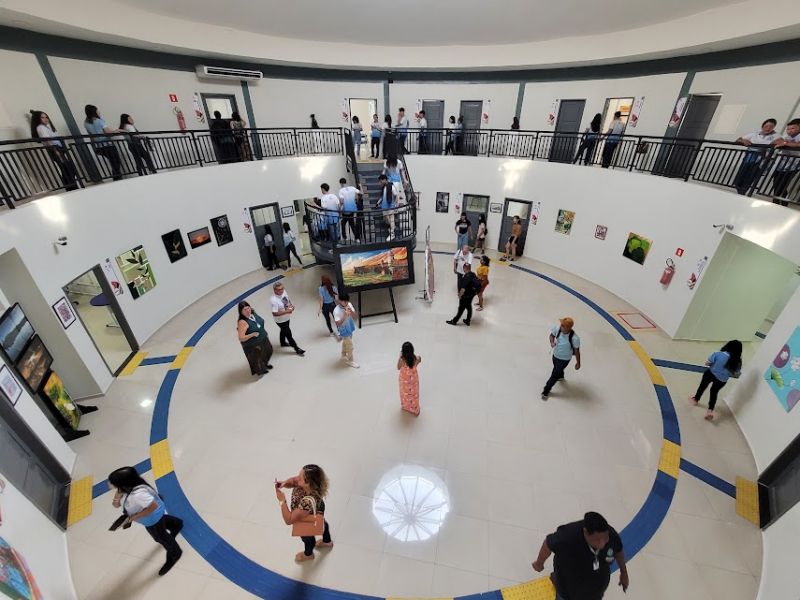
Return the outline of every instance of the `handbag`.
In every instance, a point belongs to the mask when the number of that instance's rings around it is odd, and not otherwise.
[[[305,496],[311,501],[312,509],[311,514],[307,514],[298,521],[295,521],[292,525],[292,536],[297,537],[311,537],[324,534],[324,514],[317,512],[315,499],[310,496]]]

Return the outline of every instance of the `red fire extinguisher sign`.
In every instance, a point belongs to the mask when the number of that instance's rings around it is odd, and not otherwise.
[[[681,248],[677,248],[675,255],[678,257],[682,257],[684,253],[684,249]]]
[[[179,102],[178,101],[178,98],[176,94],[169,94],[169,96],[170,102],[175,103]]]

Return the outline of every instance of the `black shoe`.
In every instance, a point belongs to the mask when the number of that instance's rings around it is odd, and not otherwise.
[[[304,356],[305,352],[305,350],[298,348],[295,349],[296,354],[300,356]]]
[[[454,326],[457,326],[457,323],[454,318],[453,320],[450,320],[446,321],[446,323]]]
[[[465,325],[470,326],[470,322],[465,319],[462,319],[462,321]]]
[[[173,558],[168,558],[166,562],[158,572],[159,576],[162,576],[169,572],[182,556],[182,550]]]
[[[271,370],[275,367],[273,365],[269,364],[266,367],[267,370]]]
[[[541,400],[546,401],[548,400],[549,394],[544,392],[542,392],[541,396]]]
[[[174,539],[180,533],[183,528],[184,524],[182,520],[179,525],[173,530],[169,533]]]

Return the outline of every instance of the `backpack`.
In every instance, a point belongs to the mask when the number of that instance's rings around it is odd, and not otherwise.
[[[573,337],[575,333],[574,329],[572,330],[571,330],[568,336],[568,341],[572,351],[572,354],[575,355],[575,348],[573,344]],[[560,330],[557,335],[556,338],[557,339],[561,336],[562,332]]]

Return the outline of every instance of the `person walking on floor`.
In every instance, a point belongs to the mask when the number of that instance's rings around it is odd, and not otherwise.
[[[399,385],[401,405],[402,409],[416,416],[420,415],[419,398],[419,381],[417,367],[422,361],[421,357],[415,354],[413,345],[409,342],[404,342],[401,348],[401,353],[397,363],[397,368],[399,372]]]
[[[457,248],[461,248],[469,243],[469,237],[472,233],[471,222],[468,218],[466,212],[462,212],[458,220],[455,225],[454,229],[457,234]]]
[[[583,158],[584,167],[592,163],[594,151],[599,134],[602,122],[602,115],[598,112],[592,120],[589,127],[584,132],[576,155],[572,163],[576,164]]]
[[[164,502],[154,488],[138,474],[134,467],[126,466],[115,470],[108,475],[109,490],[115,492],[111,504],[116,508],[122,508],[129,522],[136,522],[144,526],[154,541],[163,546],[167,554],[167,560],[158,572],[159,576],[165,575],[178,561],[182,555],[182,551],[175,539],[183,527],[183,520],[167,513]]]
[[[455,253],[453,266],[454,272],[457,276],[457,291],[462,287],[462,280],[466,272],[465,266],[472,266],[473,256],[469,250],[469,246],[465,244]]]
[[[480,281],[472,271],[470,264],[466,263],[463,265],[464,274],[459,283],[459,304],[456,316],[452,319],[446,322],[451,325],[457,326],[462,315],[466,310],[466,318],[462,319],[465,325],[470,326],[472,317],[472,303],[481,286]]]
[[[554,553],[553,570],[550,578],[556,590],[556,600],[602,600],[610,581],[610,571],[612,563],[616,560],[619,571],[619,585],[625,593],[629,585],[629,579],[622,540],[616,530],[610,526],[603,516],[595,512],[586,512],[582,520],[559,526],[555,532],[548,535],[542,545],[537,558],[531,565],[535,572],[543,572],[546,560]]]
[[[333,543],[328,522],[324,519],[325,511],[325,504],[324,499],[327,495],[329,487],[329,481],[322,468],[314,464],[308,464],[303,466],[298,475],[281,481],[275,480],[276,496],[280,506],[281,514],[285,524],[293,526],[293,536],[300,537],[304,545],[304,551],[296,554],[295,561],[300,562],[314,559],[314,548],[333,548]],[[309,529],[308,533],[314,533],[316,522],[310,523],[318,513],[323,523],[319,532],[322,536],[321,541],[317,541],[316,535],[303,535],[305,528]],[[291,499],[288,506],[283,488],[292,489]]]
[[[706,388],[710,385],[710,397],[705,419],[711,422],[714,418],[714,412],[719,391],[724,387],[730,377],[737,378],[741,375],[742,359],[742,343],[737,340],[730,340],[720,350],[711,354],[705,363],[707,368],[703,373],[700,383],[694,395],[689,398],[690,402],[694,407],[698,405]]]
[[[505,253],[499,260],[504,262],[507,261],[513,262],[517,254],[517,243],[522,232],[522,225],[520,217],[515,215],[512,220],[511,234],[505,245]]]
[[[772,117],[764,121],[759,131],[738,138],[735,143],[748,147],[734,182],[737,192],[741,195],[746,195],[757,182],[762,172],[762,162],[769,146],[779,139],[779,135],[775,130],[778,121]]]
[[[482,311],[484,307],[484,293],[489,284],[489,269],[490,261],[489,257],[484,254],[480,260],[480,264],[477,269],[476,275],[480,281],[480,289],[477,295],[478,297],[478,311]]]
[[[303,356],[306,352],[299,347],[293,337],[290,326],[290,320],[295,308],[288,295],[283,284],[280,281],[273,284],[273,293],[271,300],[272,313],[276,323],[280,330],[279,339],[281,347],[292,347],[297,355]]]
[[[271,226],[267,225],[263,243],[266,255],[267,263],[267,270],[275,270],[278,266],[278,262],[274,239],[272,232]]]
[[[321,275],[321,284],[319,288],[319,304],[318,317],[321,313],[324,316],[330,335],[341,341],[338,332],[334,332],[331,322],[331,317],[337,305],[336,301],[338,293],[338,289],[333,284],[329,276]]]
[[[376,159],[380,158],[380,146],[382,130],[378,115],[374,113],[372,122],[370,125],[371,130],[370,145],[371,158]]]
[[[131,115],[123,113],[120,117],[120,129],[130,134],[128,143],[128,147],[134,158],[138,175],[143,176],[148,174],[156,174],[157,170],[155,166],[150,152],[147,147],[153,145],[149,138],[138,136],[138,131],[135,126],[135,121]]]
[[[291,268],[291,254],[293,254],[302,267],[303,263],[296,250],[295,242],[297,238],[293,232],[292,232],[289,224],[285,222],[283,225],[283,235],[284,247],[286,251],[287,261],[287,268]]]
[[[267,374],[272,368],[269,361],[273,353],[273,348],[269,340],[264,321],[252,308],[246,301],[240,301],[238,307],[237,327],[238,337],[250,367],[251,375],[261,376]]]
[[[485,215],[480,215],[478,225],[478,229],[476,237],[475,255],[480,250],[482,254],[485,254],[485,243],[488,232],[486,223],[486,219]]]
[[[580,338],[574,331],[574,320],[570,317],[560,318],[560,324],[553,326],[549,337],[552,354],[553,369],[550,376],[545,385],[541,395],[541,400],[547,400],[551,390],[557,381],[564,379],[564,372],[574,355],[576,359],[575,370],[581,369]]]
[[[345,360],[347,365],[353,368],[359,368],[360,365],[354,361],[353,350],[353,342],[352,338],[356,328],[354,319],[357,317],[357,313],[350,301],[349,294],[343,291],[337,298],[337,304],[333,314],[341,339],[342,348],[341,353],[342,360]]]

